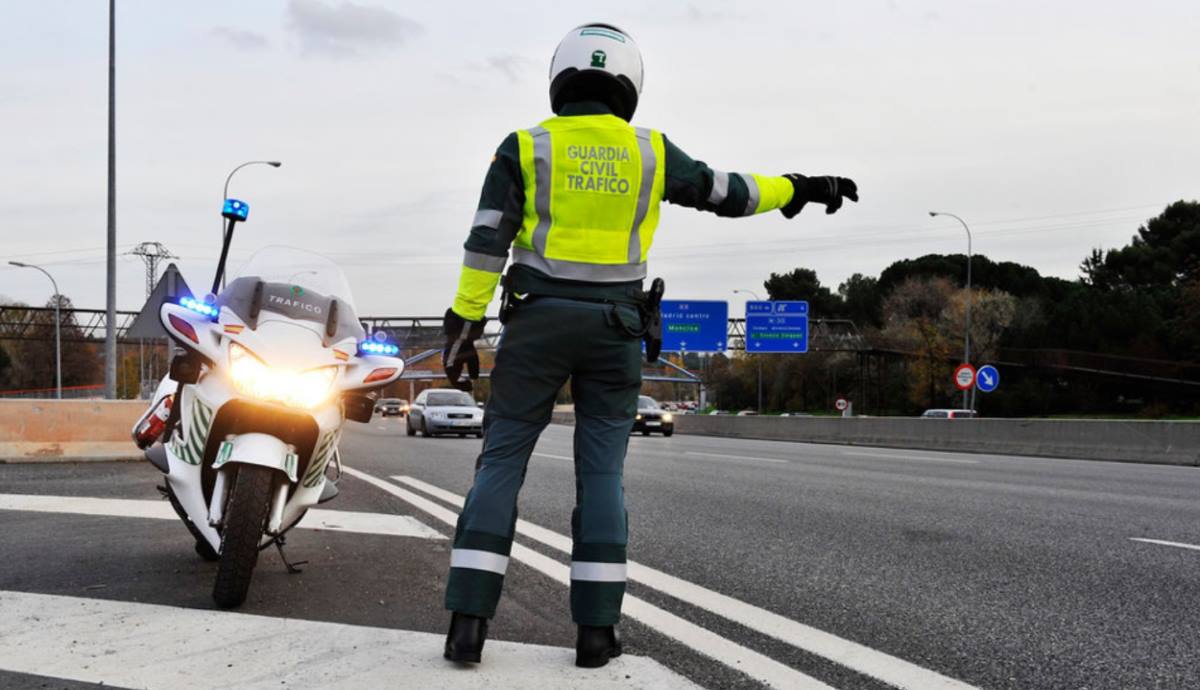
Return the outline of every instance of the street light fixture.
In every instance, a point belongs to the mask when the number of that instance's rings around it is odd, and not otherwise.
[[[961,224],[966,232],[967,238],[966,304],[965,317],[966,326],[964,336],[964,363],[970,363],[970,336],[971,314],[971,275],[972,253],[972,238],[970,230],[965,221],[955,214],[944,212],[929,211],[930,217],[945,216],[953,218]],[[963,409],[970,409],[974,408],[969,403],[969,390],[963,390]]]
[[[51,282],[54,290],[55,322],[56,377],[56,399],[62,399],[62,379],[60,326],[61,322],[60,311],[60,294],[56,282],[49,272],[38,266],[16,261],[7,262],[16,267],[31,268],[42,272]]]
[[[757,364],[757,410],[761,415],[763,408],[762,373],[762,363],[760,355],[755,355],[755,359]],[[754,297],[755,301],[762,301],[755,291],[743,289],[734,289],[733,294],[745,293]]]
[[[282,165],[281,161],[254,160],[245,162],[233,168],[226,178],[223,190],[222,205],[228,197],[228,191],[230,183],[235,173],[245,167],[253,165],[268,165],[274,168],[278,168]],[[225,222],[223,217],[222,222],[221,236],[223,241],[225,232]],[[224,276],[222,276],[222,284],[224,284]]]

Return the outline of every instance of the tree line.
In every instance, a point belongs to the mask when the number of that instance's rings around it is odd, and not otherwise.
[[[1200,202],[1178,201],[1141,226],[1128,245],[1109,251],[1094,250],[1084,258],[1075,281],[1042,275],[1031,266],[975,255],[971,261],[971,359],[974,364],[997,363],[1003,375],[999,391],[977,397],[981,413],[997,416],[1092,414],[1193,415],[1200,413]],[[859,351],[813,352],[805,356],[719,356],[711,359],[705,376],[720,408],[753,408],[757,402],[757,367],[763,366],[764,407],[779,411],[831,411],[836,396],[856,398],[856,411],[877,414],[915,414],[928,407],[959,407],[962,399],[951,379],[953,368],[962,360],[967,300],[965,254],[935,254],[893,262],[876,277],[854,274],[835,289],[822,285],[815,271],[803,267],[771,275],[763,284],[772,300],[808,300],[812,319],[851,319],[867,344]]]

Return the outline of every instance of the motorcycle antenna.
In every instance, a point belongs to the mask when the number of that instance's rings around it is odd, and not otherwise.
[[[248,220],[249,206],[246,202],[235,199],[225,199],[222,215],[228,221],[224,235],[221,252],[211,291],[214,296],[218,292],[225,270],[228,254],[236,224]]]

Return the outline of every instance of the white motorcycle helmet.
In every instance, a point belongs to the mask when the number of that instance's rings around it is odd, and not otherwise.
[[[559,43],[552,60],[550,71],[550,91],[552,110],[557,114],[565,103],[578,100],[598,100],[608,103],[619,117],[630,121],[636,108],[643,83],[643,60],[638,46],[627,33],[611,25],[592,22],[574,29]]]

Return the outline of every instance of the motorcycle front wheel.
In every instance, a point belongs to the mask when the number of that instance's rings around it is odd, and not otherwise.
[[[246,598],[257,558],[272,500],[272,486],[275,472],[268,468],[252,465],[240,465],[234,481],[225,515],[219,562],[213,593],[214,602],[222,608],[233,608],[242,604]]]

